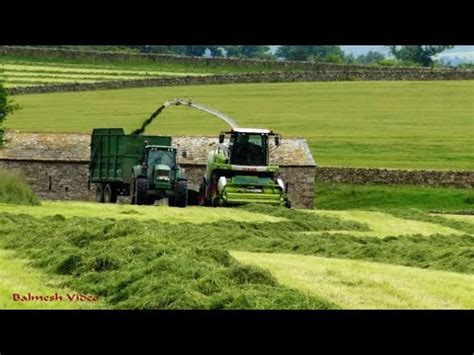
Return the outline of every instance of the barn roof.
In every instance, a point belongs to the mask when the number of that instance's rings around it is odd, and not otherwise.
[[[43,133],[18,133],[8,132],[5,136],[7,142],[0,152],[0,160],[54,161],[59,162],[88,162],[90,157],[90,135],[81,134]],[[297,138],[283,138],[279,147],[270,144],[270,162],[282,166],[316,166],[305,139]],[[178,158],[179,164],[206,164],[207,153],[218,143],[218,137],[188,136],[173,137],[173,144],[179,148],[180,152],[186,151],[186,155],[179,153]]]

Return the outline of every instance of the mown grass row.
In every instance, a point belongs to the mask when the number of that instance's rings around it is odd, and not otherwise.
[[[111,308],[142,309],[275,309],[285,308],[318,309],[335,308],[330,302],[306,295],[278,284],[268,272],[260,268],[240,264],[223,249],[176,243],[171,236],[175,231],[168,224],[155,224],[150,230],[148,224],[130,220],[119,222],[76,218],[65,220],[62,216],[48,217],[41,220],[18,215],[1,214],[0,219],[0,243],[3,247],[16,250],[23,256],[33,259],[35,266],[42,268],[52,276],[61,276],[66,280],[63,285],[82,292],[100,296]],[[153,233],[159,230],[170,232],[167,238]]]
[[[309,218],[306,212],[254,205],[249,205],[234,211],[246,210],[286,218],[287,221],[268,223],[250,223],[230,221],[202,224],[181,223],[175,224],[147,221],[86,218],[65,218],[59,214],[52,217],[34,218],[29,215],[0,214],[0,247],[17,250],[21,256],[32,259],[35,266],[42,268],[53,277],[60,276],[65,278],[64,286],[83,292],[100,295],[112,308],[157,308],[161,309],[188,308],[328,308],[336,306],[326,300],[314,298],[280,285],[263,269],[245,266],[239,263],[229,255],[228,250],[324,256],[334,258],[372,261],[470,274],[474,274],[474,238],[471,226],[465,223],[440,219],[435,221],[442,225],[455,226],[467,234],[454,236],[437,235],[427,236],[418,235],[380,238],[325,234],[307,235],[300,232],[311,231],[351,230],[358,231],[368,230],[366,225],[314,215]],[[409,218],[424,220],[435,218],[420,212]]]

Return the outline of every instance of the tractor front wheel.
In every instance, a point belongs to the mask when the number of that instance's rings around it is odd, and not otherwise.
[[[148,184],[147,179],[142,177],[138,177],[135,181],[135,201],[137,205],[145,205],[147,202],[147,196]]]

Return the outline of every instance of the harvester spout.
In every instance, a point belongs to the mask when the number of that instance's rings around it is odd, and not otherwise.
[[[234,120],[228,116],[214,109],[207,106],[201,104],[195,103],[190,100],[175,99],[165,102],[163,106],[167,107],[173,105],[179,106],[180,105],[186,106],[200,110],[210,114],[222,120],[226,123],[233,129],[239,128]]]
[[[148,119],[143,122],[141,127],[132,132],[132,134],[139,134],[143,133],[148,125],[152,123],[155,118],[166,108],[170,106],[180,106],[180,105],[189,107],[203,111],[216,117],[220,119],[229,125],[233,129],[239,128],[234,120],[228,116],[216,110],[211,108],[204,105],[195,103],[190,100],[185,100],[176,98],[178,99],[168,100],[163,104],[154,112],[151,115]]]

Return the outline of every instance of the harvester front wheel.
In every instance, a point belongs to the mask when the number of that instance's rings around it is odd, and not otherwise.
[[[103,185],[101,184],[96,184],[96,195],[95,200],[100,203],[104,202],[104,194]]]
[[[199,206],[206,206],[208,205],[206,195],[206,186],[205,181],[204,179],[200,186],[199,190],[198,201]]]
[[[182,208],[187,206],[187,200],[188,192],[187,181],[183,180],[176,182],[176,206]]]
[[[135,181],[135,201],[137,205],[145,205],[147,202],[147,196],[148,184],[147,179],[142,177],[138,177]]]

